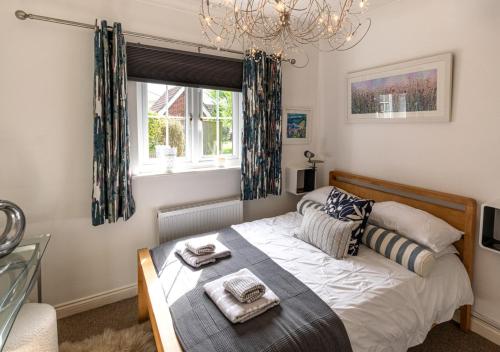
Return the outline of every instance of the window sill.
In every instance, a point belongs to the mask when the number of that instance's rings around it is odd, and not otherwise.
[[[175,167],[172,171],[168,172],[164,170],[154,170],[142,171],[138,173],[132,175],[132,179],[139,178],[149,177],[156,176],[166,176],[173,175],[190,173],[209,172],[228,171],[233,170],[240,170],[240,165],[220,166],[216,166],[211,165],[207,166],[188,166],[190,167],[183,166]]]

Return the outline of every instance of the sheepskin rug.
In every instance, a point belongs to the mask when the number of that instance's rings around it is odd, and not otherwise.
[[[64,342],[59,347],[59,352],[156,352],[156,349],[153,336],[148,322],[143,324],[136,325],[129,328],[117,331],[106,329],[102,334],[93,336],[78,342]]]

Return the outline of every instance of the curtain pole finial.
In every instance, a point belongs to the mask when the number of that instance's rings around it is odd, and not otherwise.
[[[15,16],[20,20],[27,20],[25,19],[29,18],[29,13],[28,15],[25,11],[21,10],[17,10],[16,12],[15,10]]]

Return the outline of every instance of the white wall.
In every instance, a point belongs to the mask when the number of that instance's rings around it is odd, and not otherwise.
[[[322,152],[330,158],[325,171],[333,167],[361,174],[472,197],[481,202],[500,199],[500,111],[499,107],[500,91],[498,83],[500,79],[500,47],[497,42],[500,31],[500,2],[496,0],[423,0],[419,1],[401,0],[374,10],[371,14],[373,26],[365,40],[356,48],[348,52],[320,55],[319,63],[320,81],[320,113],[324,130],[320,142]],[[350,124],[346,122],[346,74],[353,71],[436,54],[453,51],[455,57],[453,99],[453,118],[451,123],[437,124]],[[476,298],[474,310],[500,324],[500,274],[500,255],[477,248],[473,284]]]
[[[136,249],[155,244],[154,212],[157,207],[239,195],[240,170],[215,171],[135,178],[132,184],[138,212],[128,222],[92,227],[90,218],[92,173],[92,119],[93,33],[88,30],[35,21],[19,21],[14,16],[14,11],[20,9],[38,14],[91,23],[97,17],[120,21],[127,30],[196,41],[202,41],[196,12],[174,10],[167,5],[181,6],[179,1],[147,0],[105,1],[93,0],[68,1],[58,0],[0,1],[0,158],[0,198],[16,202],[25,210],[28,220],[26,237],[49,232],[53,236],[43,263],[43,279],[44,300],[53,305],[136,283]],[[286,66],[284,70],[283,105],[316,107],[317,55],[312,54],[308,69],[299,70]],[[245,218],[250,219],[278,214],[295,208],[296,197],[286,196],[245,203]],[[312,146],[285,146],[282,165],[301,159],[302,151]]]

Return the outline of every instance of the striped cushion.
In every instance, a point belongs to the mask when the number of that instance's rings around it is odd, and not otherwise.
[[[435,262],[434,256],[432,252],[421,245],[417,244],[398,234],[382,228],[368,224],[362,238],[362,242],[369,247],[379,253],[423,277],[427,276],[430,272]]]
[[[332,217],[320,210],[309,208],[305,212],[300,229],[296,235],[296,237],[320,249],[324,252],[336,259],[341,259],[347,256],[352,230],[356,223],[338,220]]]
[[[324,211],[325,208],[323,204],[308,199],[302,198],[297,204],[297,212],[302,215],[304,215],[305,211],[310,208],[312,208],[318,210]]]

